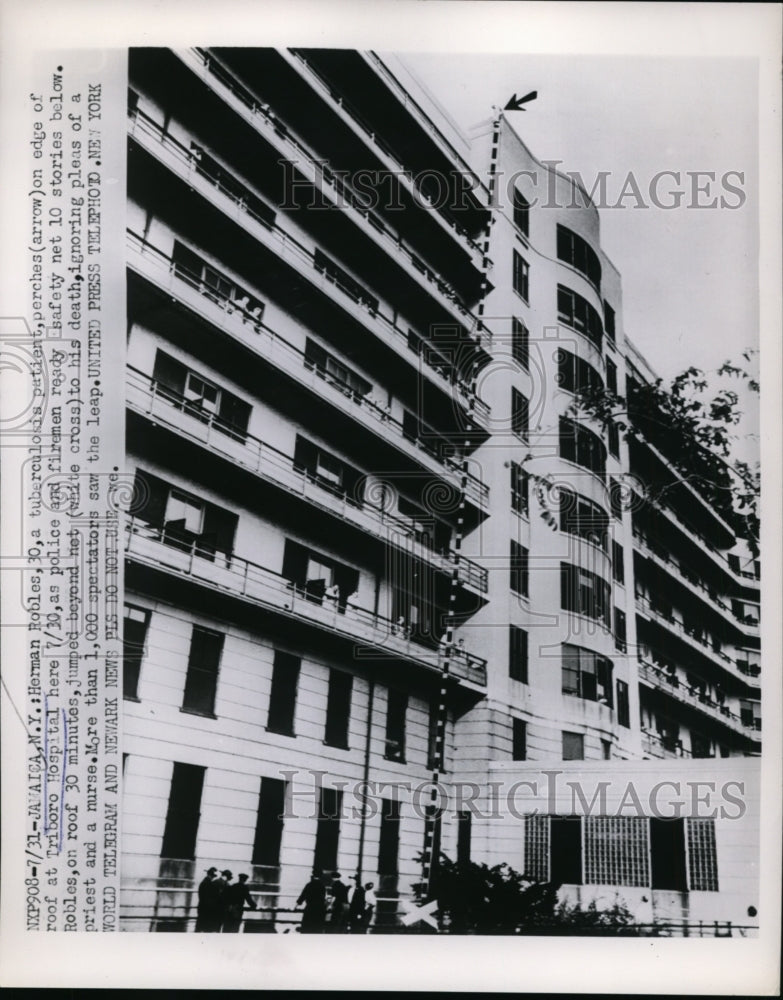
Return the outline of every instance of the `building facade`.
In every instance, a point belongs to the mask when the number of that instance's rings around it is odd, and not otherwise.
[[[492,127],[486,163],[469,165],[478,153],[393,60],[348,50],[137,50],[129,65],[127,451],[135,489],[127,530],[124,701],[123,921],[127,930],[192,930],[198,882],[207,866],[246,872],[259,907],[245,932],[298,922],[295,901],[313,870],[373,881],[379,900],[377,926],[391,928],[433,855],[491,860],[501,842],[465,808],[445,809],[430,797],[433,776],[445,788],[486,784],[502,763],[744,757],[760,750],[758,567],[717,512],[684,482],[654,497],[645,485],[672,476],[655,444],[633,444],[572,407],[579,389],[600,385],[622,394],[652,373],[624,335],[619,274],[600,248],[597,210],[571,180],[538,164],[502,113]],[[521,826],[518,851],[501,859],[523,868]]]

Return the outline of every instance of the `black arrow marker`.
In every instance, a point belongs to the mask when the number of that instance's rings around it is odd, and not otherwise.
[[[503,110],[527,110],[522,105],[537,98],[537,91],[532,91],[523,97],[518,99],[515,92]]]

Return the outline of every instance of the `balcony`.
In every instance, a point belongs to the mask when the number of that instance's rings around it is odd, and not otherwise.
[[[670,553],[664,553],[653,540],[635,528],[632,535],[637,544],[636,548],[654,561],[663,568],[675,570],[678,581],[687,587],[691,592],[724,616],[735,614],[731,606],[719,598],[709,586],[693,574],[684,560],[677,559]]]
[[[669,695],[682,703],[697,709],[722,724],[753,739],[760,739],[754,725],[748,725],[742,717],[733,712],[726,706],[709,698],[697,689],[690,688],[687,684],[680,682],[665,670],[642,659],[639,664],[639,678],[650,686]]]
[[[686,626],[673,617],[656,608],[649,599],[636,595],[636,602],[637,612],[641,611],[648,620],[654,621],[664,627],[668,632],[676,632],[681,639],[689,646],[739,678],[739,671],[736,661],[721,650],[717,649],[695,628]]]
[[[237,111],[287,160],[295,164],[318,191],[328,196],[332,202],[350,215],[363,231],[403,264],[407,272],[429,292],[484,350],[490,351],[491,335],[481,322],[459,301],[456,289],[425,264],[413,250],[395,234],[377,213],[366,210],[362,198],[343,177],[337,177],[313,151],[309,149],[271,109],[263,103],[211,54],[201,48],[176,53],[181,60]]]
[[[390,619],[351,604],[341,607],[327,598],[317,600],[280,574],[245,559],[203,548],[196,542],[185,542],[178,536],[130,517],[127,527],[126,554],[131,560],[188,580],[210,589],[291,618],[303,620],[316,627],[375,650],[389,658],[402,659],[435,672],[443,669],[447,650],[435,650],[412,639]],[[452,649],[449,664],[450,675],[475,687],[487,687],[486,660],[459,649]]]
[[[188,149],[139,109],[130,109],[129,135],[143,148],[245,229],[277,257],[287,262],[344,310],[387,342],[391,341],[397,351],[408,360],[410,348],[407,324],[399,317],[392,321],[380,310],[378,300],[360,290],[355,282],[349,284],[326,272],[316,253],[289,234],[276,221],[276,216],[247,185],[221,166],[218,174],[195,149]],[[490,408],[475,396],[465,381],[455,376],[452,366],[433,348],[429,351],[417,352],[423,363],[423,371],[434,384],[462,407],[478,425],[486,431]],[[477,340],[486,352],[491,346],[491,335],[482,327]],[[388,234],[397,253],[397,239]],[[419,337],[420,343],[432,346],[423,338]],[[418,272],[422,261],[413,268]]]
[[[411,436],[410,430],[381,406],[314,366],[301,351],[276,333],[261,320],[257,310],[250,311],[230,294],[225,294],[203,280],[202,276],[189,271],[136,234],[128,232],[128,264],[134,271],[202,317],[209,323],[223,330],[295,380],[383,439],[385,443],[392,441],[404,453],[437,475],[446,477],[456,489],[461,489],[465,479],[465,494],[483,510],[488,507],[489,488],[448,456],[441,456],[428,438]]]
[[[318,93],[329,101],[331,105],[355,133],[363,137],[391,170],[413,191],[414,187],[407,168],[399,159],[396,153],[384,140],[353,104],[343,94],[334,90],[306,56],[307,50],[291,49],[282,53],[298,70]],[[375,53],[356,53],[366,61],[391,89],[406,109],[414,109],[417,121],[438,145],[442,147],[448,159],[458,164],[464,173],[475,176],[470,167],[444,138],[436,127],[400,85]],[[470,236],[465,228],[446,215],[437,212],[438,219],[455,233],[469,251],[476,266],[481,267],[482,252],[480,247]],[[488,192],[481,183],[479,188],[488,200]]]
[[[657,759],[669,758],[689,758],[693,755],[683,747],[682,742],[679,738],[642,729],[642,751]]]
[[[488,574],[486,569],[464,556],[434,550],[420,540],[421,529],[414,520],[398,513],[392,514],[366,500],[351,499],[345,492],[328,486],[297,466],[293,458],[252,435],[241,432],[220,420],[217,414],[194,405],[183,396],[134,368],[128,367],[126,402],[130,409],[157,423],[164,424],[181,436],[198,442],[232,463],[241,465],[260,478],[312,503],[389,544],[401,547],[409,555],[433,565],[445,573],[452,574],[456,566],[458,581],[483,595],[488,590]]]

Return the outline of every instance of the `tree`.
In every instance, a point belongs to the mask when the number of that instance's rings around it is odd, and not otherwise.
[[[757,352],[749,349],[742,354],[743,365],[727,361],[711,374],[691,365],[667,384],[660,378],[650,382],[628,377],[626,397],[622,397],[599,385],[578,392],[570,408],[571,416],[589,415],[600,421],[606,430],[613,425],[630,446],[645,442],[657,450],[669,465],[668,474],[652,474],[642,485],[646,499],[663,501],[667,493],[687,482],[721,515],[737,536],[745,538],[754,555],[758,555],[760,475],[759,463],[751,464],[738,453],[736,429],[743,415],[740,394],[731,382],[739,383],[750,394],[758,394],[759,382],[750,370]]]

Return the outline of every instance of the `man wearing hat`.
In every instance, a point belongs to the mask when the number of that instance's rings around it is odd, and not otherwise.
[[[225,892],[224,901],[224,914],[222,928],[222,932],[238,933],[243,917],[245,903],[253,910],[257,909],[257,905],[253,899],[247,884],[248,874],[239,874],[237,883],[229,885]]]
[[[349,893],[348,904],[348,916],[350,931],[352,933],[364,933],[365,890],[362,885],[360,875],[354,875],[353,880],[356,884],[351,889]]]
[[[200,932],[219,932],[222,917],[221,908],[222,883],[217,877],[217,871],[216,867],[210,867],[198,888],[198,905],[195,931]]]

